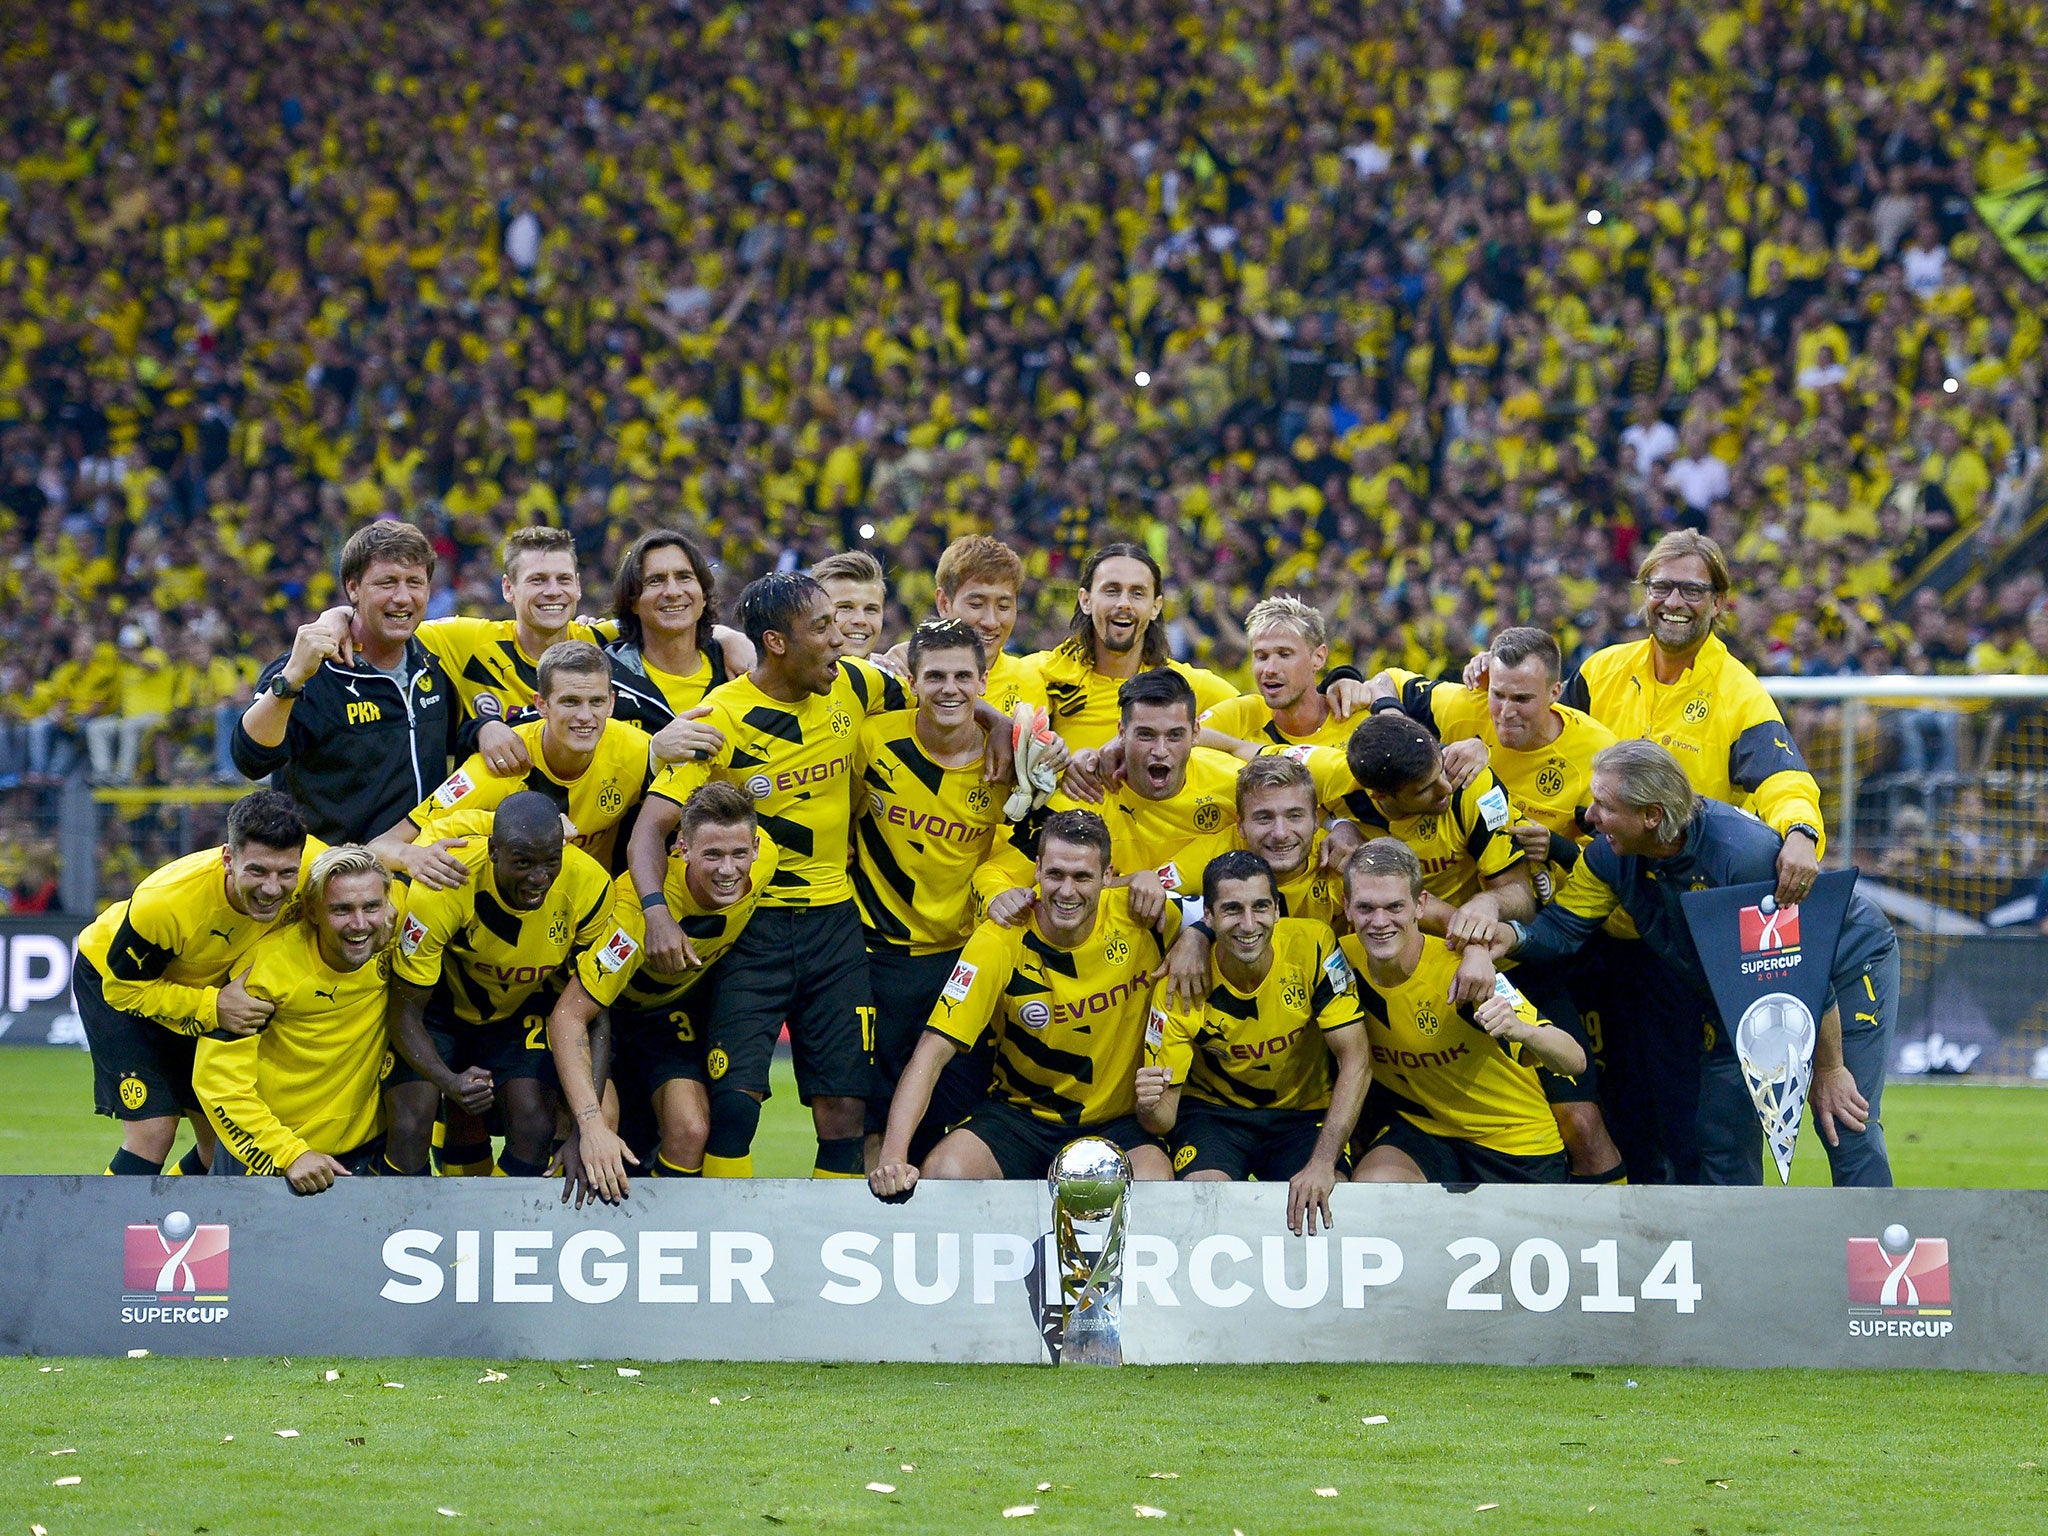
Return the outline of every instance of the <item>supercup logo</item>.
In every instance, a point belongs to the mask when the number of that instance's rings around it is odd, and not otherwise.
[[[767,775],[757,774],[747,780],[746,787],[749,793],[757,800],[765,800],[772,792],[774,786]]]
[[[1041,1000],[1031,1000],[1020,1005],[1017,1011],[1018,1020],[1026,1027],[1035,1031],[1045,1029],[1051,1020],[1051,1010],[1049,1005]]]
[[[197,1223],[184,1211],[172,1211],[158,1224],[129,1224],[124,1230],[122,1322],[212,1323],[224,1320],[228,1315],[229,1229],[225,1223]]]
[[[1877,1238],[1851,1237],[1845,1243],[1850,1334],[1863,1337],[1945,1337],[1951,1332],[1952,1317],[1949,1244],[1946,1238],[1915,1238],[1903,1224],[1893,1222]]]

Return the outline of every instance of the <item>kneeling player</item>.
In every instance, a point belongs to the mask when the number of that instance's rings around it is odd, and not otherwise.
[[[922,1166],[925,1177],[958,1179],[1043,1178],[1059,1149],[1082,1134],[1103,1137],[1126,1149],[1137,1179],[1171,1179],[1168,1155],[1136,1118],[1135,1081],[1143,1050],[1150,975],[1178,921],[1178,907],[1169,903],[1158,928],[1131,918],[1127,891],[1103,889],[1111,858],[1108,829],[1093,811],[1062,811],[1048,818],[1041,833],[1035,897],[1024,921],[1014,928],[984,921],[968,941],[897,1087],[871,1188],[885,1200],[908,1195],[921,1175],[909,1161],[909,1146],[944,1068],[958,1053],[971,1051],[991,1024],[997,1033],[990,1096],[938,1143]]]
[[[383,1172],[424,1174],[439,1098],[443,1093],[479,1116],[501,1101],[507,1142],[498,1165],[508,1175],[538,1176],[544,1172],[555,1125],[546,1028],[555,997],[549,991],[569,954],[610,932],[612,884],[600,865],[580,848],[567,847],[555,802],[537,791],[520,791],[499,805],[488,839],[470,838],[458,852],[470,871],[467,881],[449,890],[415,890],[400,929],[388,1018],[392,1046],[399,1058],[388,1085],[390,1124]]]
[[[1298,1233],[1331,1223],[1328,1198],[1371,1077],[1354,978],[1327,923],[1279,916],[1273,871],[1259,855],[1241,849],[1212,859],[1203,875],[1204,905],[1216,936],[1207,1002],[1191,1007],[1166,1007],[1163,985],[1148,1022],[1146,1061],[1136,1080],[1137,1116],[1146,1129],[1170,1139],[1175,1170],[1184,1180],[1289,1180],[1289,1226]]]
[[[217,1134],[215,1174],[282,1174],[296,1194],[321,1193],[339,1176],[374,1172],[383,1148],[382,1080],[389,1061],[385,1020],[390,944],[397,916],[390,900],[391,878],[382,864],[362,846],[328,848],[313,861],[296,904],[296,920],[264,937],[253,950],[245,988],[273,1006],[268,1026],[254,1037],[200,1040],[193,1073],[194,1088]]]
[[[1347,910],[1354,931],[1341,942],[1358,980],[1374,1072],[1405,1100],[1362,1158],[1353,1178],[1363,1182],[1566,1182],[1570,1163],[1534,1067],[1541,1065],[1568,1075],[1584,1069],[1586,1053],[1566,1032],[1541,1020],[1533,1007],[1503,978],[1495,975],[1492,992],[1474,1006],[1451,1001],[1461,959],[1420,927],[1423,873],[1417,854],[1397,838],[1376,838],[1355,852],[1345,870]]]
[[[602,1007],[611,1010],[611,1078],[619,1085],[621,1118],[629,1123],[642,1101],[651,1106],[660,1140],[649,1174],[693,1178],[704,1173],[709,1107],[705,1025],[716,998],[716,963],[743,932],[780,860],[776,844],[760,837],[753,800],[737,786],[715,781],[697,788],[683,805],[662,892],[641,903],[629,872],[614,882],[613,928],[578,957],[577,970],[550,1016],[548,1035],[563,1094],[575,1124],[586,1180],[603,1199],[615,1201],[630,1192],[623,1163],[641,1164],[602,1112],[599,1074],[591,1047],[591,1027]],[[655,972],[647,962],[645,912],[660,903],[682,929],[688,969],[677,973]]]

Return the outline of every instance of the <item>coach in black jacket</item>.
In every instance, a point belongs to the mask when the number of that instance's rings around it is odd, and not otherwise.
[[[343,550],[341,576],[348,603],[299,628],[290,652],[262,670],[254,699],[236,727],[231,750],[238,769],[251,779],[271,775],[302,809],[310,832],[327,842],[367,842],[422,802],[468,747],[456,689],[413,633],[425,613],[435,555],[425,536],[409,525],[389,521],[370,524],[350,539]],[[415,878],[444,855],[432,845],[417,851]]]
[[[1627,910],[1642,939],[1695,994],[1692,1005],[1717,1018],[1711,990],[1683,913],[1682,898],[1688,890],[1775,881],[1781,837],[1752,814],[1694,794],[1678,760],[1656,743],[1633,739],[1606,748],[1593,760],[1591,820],[1598,833],[1551,903],[1530,924],[1502,924],[1492,945],[1496,958],[1549,959],[1572,953],[1589,941],[1616,907]],[[1831,1007],[1819,1026],[1809,1103],[1827,1148],[1835,1185],[1891,1186],[1892,1178],[1878,1114],[1897,1015],[1900,974],[1897,936],[1882,912],[1859,892],[1849,902],[1831,973]],[[1697,1123],[1701,1181],[1713,1184],[1757,1184],[1762,1182],[1761,1133],[1727,1026],[1714,1030],[1701,1066]],[[1658,1005],[1681,1009],[1686,1001],[1673,996]]]

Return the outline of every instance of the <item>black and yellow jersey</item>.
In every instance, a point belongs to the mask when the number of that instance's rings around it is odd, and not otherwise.
[[[599,1004],[646,1012],[673,1005],[689,992],[741,935],[778,867],[779,851],[770,838],[759,836],[748,892],[732,905],[713,909],[699,904],[687,886],[685,860],[677,853],[669,858],[663,888],[666,906],[681,927],[701,965],[675,977],[645,969],[646,916],[629,873],[620,875],[613,884],[611,925],[602,938],[579,953],[575,971],[586,992]]]
[[[1776,705],[1752,671],[1730,653],[1721,638],[1710,635],[1678,681],[1666,686],[1656,681],[1652,639],[1614,645],[1592,654],[1566,682],[1561,702],[1586,712],[1620,739],[1640,738],[1655,741],[1674,753],[1698,794],[1754,813],[1782,835],[1797,823],[1823,830],[1817,786]]]
[[[1453,795],[1444,813],[1390,817],[1353,778],[1345,751],[1328,748],[1288,748],[1285,753],[1303,762],[1314,781],[1318,801],[1327,812],[1353,817],[1369,837],[1392,836],[1408,845],[1422,863],[1426,891],[1455,907],[1479,894],[1487,881],[1527,860],[1509,832],[1518,817],[1508,795],[1491,770],[1483,770]]]
[[[1176,794],[1160,800],[1146,799],[1128,782],[1113,787],[1099,806],[1079,806],[1101,813],[1112,839],[1112,863],[1118,875],[1129,876],[1168,864],[1195,840],[1232,831],[1236,825],[1235,784],[1243,763],[1229,754],[1198,748],[1191,751],[1182,787]],[[1052,809],[1069,809],[1079,804],[1059,795],[1049,802]]]
[[[473,754],[408,816],[423,842],[451,834],[441,829],[451,815],[475,809],[493,810],[514,793],[531,790],[544,794],[558,806],[576,830],[570,840],[609,870],[615,866],[617,828],[629,811],[640,803],[652,779],[651,738],[636,726],[615,719],[607,722],[590,764],[574,779],[562,779],[549,765],[541,744],[545,721],[534,720],[513,728],[524,744],[533,767],[523,775],[499,776],[491,773],[481,753]]]
[[[993,1025],[996,1040],[991,1093],[1048,1122],[1079,1126],[1100,1124],[1135,1112],[1135,1074],[1142,1057],[1149,1000],[1146,976],[1158,964],[1177,927],[1177,909],[1168,904],[1165,936],[1131,918],[1124,889],[1104,890],[1091,934],[1071,950],[1054,946],[1040,932],[1034,915],[1013,929],[983,922],[966,944],[926,1026],[968,1052]]]
[[[472,870],[466,884],[450,890],[413,889],[399,927],[393,976],[412,985],[435,989],[428,1017],[444,1012],[461,1024],[477,1025],[515,1020],[528,1001],[563,980],[567,958],[578,948],[604,939],[610,932],[613,883],[602,867],[579,847],[564,847],[562,869],[539,909],[520,912],[498,897],[486,837],[471,836],[467,846],[451,852]]]
[[[984,699],[1006,715],[1013,713],[1017,704],[1025,702],[1040,710],[1048,707],[1044,683],[1034,658],[1003,652],[992,658],[985,681]]]
[[[440,662],[458,692],[465,714],[481,720],[504,720],[518,717],[532,708],[538,692],[537,657],[528,657],[518,643],[516,620],[454,616],[424,621],[417,628],[418,639]],[[573,619],[560,638],[604,645],[613,627],[608,623],[596,625]]]
[[[1116,736],[1120,727],[1119,692],[1124,680],[1095,671],[1092,657],[1072,641],[1028,658],[1042,680],[1051,726],[1073,751],[1099,748]],[[1237,695],[1239,690],[1226,680],[1207,670],[1170,659],[1165,665],[1184,676],[1195,690],[1198,714]]]
[[[850,785],[859,731],[869,715],[906,708],[908,699],[899,681],[867,661],[842,657],[833,691],[790,704],[770,697],[744,675],[707,694],[704,721],[723,732],[725,743],[709,762],[684,762],[663,769],[650,792],[680,803],[712,776],[738,784],[753,796],[762,831],[782,849],[779,867],[762,901],[769,907],[809,907],[835,904],[852,898],[848,861],[851,809]]]
[[[984,783],[980,759],[966,766],[946,768],[932,760],[915,736],[916,709],[871,715],[858,733],[854,792],[859,808],[853,885],[860,916],[870,938],[922,956],[961,948],[978,921],[973,878],[1000,838],[1007,843],[1006,787]]]
[[[650,663],[638,646],[619,640],[605,646],[615,688],[615,717],[639,725],[651,734],[659,732],[677,716],[698,706],[709,691],[729,680],[723,646],[716,642],[700,651],[698,664],[689,674],[667,672]]]
[[[193,1072],[194,1091],[220,1138],[235,1156],[257,1174],[281,1173],[308,1150],[338,1155],[360,1147],[384,1129],[381,1087],[389,1062],[386,1020],[391,953],[388,948],[354,971],[335,971],[322,957],[312,928],[302,921],[268,934],[251,952],[247,991],[275,1006],[270,1022],[256,1035],[235,1039],[204,1038],[198,1043]],[[394,902],[406,900],[407,887],[393,885]]]
[[[1239,740],[1281,746],[1324,746],[1343,749],[1363,716],[1357,715],[1341,720],[1332,712],[1327,714],[1322,725],[1306,736],[1291,736],[1280,730],[1264,697],[1257,693],[1245,693],[1226,700],[1208,709],[1200,718],[1200,725]]]
[[[1424,1131],[1522,1157],[1562,1152],[1562,1140],[1536,1071],[1536,1060],[1518,1043],[1499,1042],[1473,1020],[1471,1006],[1454,1006],[1448,999],[1460,958],[1434,936],[1425,935],[1414,975],[1396,987],[1382,988],[1372,981],[1363,949],[1354,935],[1341,939],[1342,951],[1353,969],[1370,1045],[1373,1076],[1418,1108],[1401,1106],[1399,1112]],[[1534,1007],[1503,977],[1496,978],[1496,992],[1512,997],[1518,1017],[1531,1026],[1543,1022]]]
[[[1327,834],[1319,828],[1314,834],[1308,858],[1292,876],[1280,880],[1276,893],[1280,917],[1312,919],[1341,929],[1346,924],[1342,871],[1326,871],[1319,867]],[[1173,860],[1154,869],[1168,893],[1190,898],[1202,894],[1204,872],[1215,856],[1247,847],[1240,830],[1234,829],[1190,842]]]
[[[1591,836],[1583,818],[1589,805],[1593,757],[1617,740],[1613,732],[1584,712],[1559,704],[1551,707],[1562,728],[1550,744],[1531,750],[1512,750],[1501,745],[1491,717],[1486,694],[1455,683],[1433,681],[1411,673],[1393,671],[1388,674],[1398,688],[1404,712],[1433,730],[1445,742],[1477,738],[1487,746],[1490,766],[1520,813],[1554,833],[1553,860],[1560,874],[1576,861],[1577,851]]]
[[[262,924],[234,909],[227,896],[226,847],[213,847],[174,860],[143,879],[128,899],[108,907],[79,936],[76,952],[101,974],[104,998],[112,1007],[152,1019],[179,1034],[200,1035],[217,1027],[217,990],[238,970],[249,951],[284,918]],[[308,836],[300,865],[300,881],[326,844]]]
[[[1146,1064],[1166,1067],[1190,1099],[1250,1109],[1326,1110],[1332,1086],[1331,1060],[1322,1034],[1361,1022],[1360,1006],[1350,968],[1327,924],[1300,918],[1281,918],[1273,930],[1271,969],[1252,994],[1240,992],[1226,980],[1213,952],[1210,964],[1212,990],[1204,1003],[1190,1008],[1167,1007],[1163,982],[1149,1014],[1146,1041]]]

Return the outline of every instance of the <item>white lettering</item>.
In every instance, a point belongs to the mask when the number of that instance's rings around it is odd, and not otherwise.
[[[540,1253],[553,1249],[554,1233],[545,1230],[535,1231],[513,1229],[493,1231],[493,1301],[497,1303],[548,1303],[554,1300],[554,1286],[545,1282],[531,1282],[526,1278],[539,1274]]]
[[[1304,1268],[1303,1284],[1297,1289],[1289,1286],[1287,1278],[1287,1254],[1290,1244],[1287,1238],[1277,1235],[1267,1235],[1262,1239],[1263,1279],[1266,1296],[1281,1307],[1295,1310],[1311,1308],[1324,1301],[1329,1288],[1329,1258],[1327,1237],[1319,1234],[1303,1238]]]
[[[973,1300],[975,1304],[988,1305],[996,1303],[998,1286],[1011,1284],[1029,1277],[1034,1260],[1033,1244],[1012,1233],[975,1233],[972,1240]]]
[[[1179,1249],[1172,1241],[1155,1235],[1146,1234],[1127,1237],[1125,1253],[1124,1283],[1134,1299],[1141,1289],[1152,1306],[1175,1307],[1181,1304],[1170,1283],[1179,1266]]]
[[[644,1230],[639,1235],[639,1275],[638,1298],[641,1303],[696,1303],[699,1289],[693,1284],[673,1283],[684,1272],[680,1253],[698,1248],[698,1234],[694,1231]]]
[[[1541,1313],[1555,1310],[1564,1303],[1570,1287],[1570,1276],[1566,1254],[1560,1245],[1548,1238],[1531,1238],[1518,1245],[1510,1262],[1510,1286],[1519,1305],[1530,1311]],[[1539,1289],[1534,1282],[1534,1268],[1538,1260],[1542,1261],[1545,1271],[1543,1286]]]
[[[1340,1264],[1342,1287],[1342,1305],[1346,1308],[1363,1308],[1367,1288],[1391,1285],[1399,1279],[1404,1269],[1402,1249],[1394,1242],[1385,1238],[1344,1236],[1340,1242]]]
[[[479,1301],[481,1270],[481,1232],[472,1229],[456,1231],[456,1255],[453,1265],[456,1282],[456,1302],[461,1303],[475,1303]]]
[[[959,1239],[956,1233],[945,1232],[936,1234],[937,1256],[937,1272],[933,1283],[928,1286],[921,1282],[917,1272],[916,1233],[898,1232],[893,1237],[894,1279],[897,1292],[906,1300],[916,1305],[936,1305],[950,1300],[957,1290],[959,1282]]]
[[[712,1302],[731,1303],[736,1283],[752,1304],[772,1304],[773,1298],[764,1279],[774,1260],[773,1245],[765,1235],[751,1232],[713,1232],[711,1239],[710,1275]]]
[[[382,1251],[383,1261],[395,1277],[386,1281],[379,1293],[383,1299],[404,1304],[419,1304],[433,1301],[441,1294],[444,1281],[443,1268],[430,1257],[439,1250],[442,1239],[438,1233],[407,1228],[386,1237]]]
[[[1240,1262],[1252,1259],[1252,1249],[1243,1239],[1232,1234],[1213,1234],[1196,1242],[1189,1259],[1189,1283],[1197,1299],[1207,1305],[1220,1308],[1231,1308],[1241,1305],[1253,1295],[1253,1287],[1241,1281],[1233,1281],[1226,1287],[1218,1285],[1214,1272],[1218,1259]]]
[[[867,1232],[845,1231],[828,1236],[821,1248],[820,1262],[827,1271],[842,1278],[827,1283],[820,1291],[821,1299],[843,1305],[861,1305],[872,1301],[882,1293],[881,1269],[859,1256],[872,1254],[880,1245],[879,1238]]]
[[[1446,1301],[1447,1310],[1478,1311],[1501,1311],[1504,1307],[1503,1298],[1497,1294],[1476,1292],[1476,1286],[1497,1272],[1500,1261],[1499,1246],[1486,1238],[1469,1237],[1448,1245],[1446,1252],[1455,1259],[1472,1261],[1453,1283]]]
[[[17,933],[8,944],[7,1011],[22,1012],[30,1005],[62,996],[69,987],[71,950],[68,945],[53,935],[38,933]],[[39,961],[42,968],[38,975],[33,969]]]
[[[624,1242],[611,1232],[594,1229],[573,1234],[561,1246],[558,1263],[561,1288],[570,1299],[587,1304],[602,1304],[616,1299],[623,1294],[628,1283],[630,1268],[623,1258],[627,1250]],[[585,1263],[594,1256],[600,1257],[602,1262]]]

